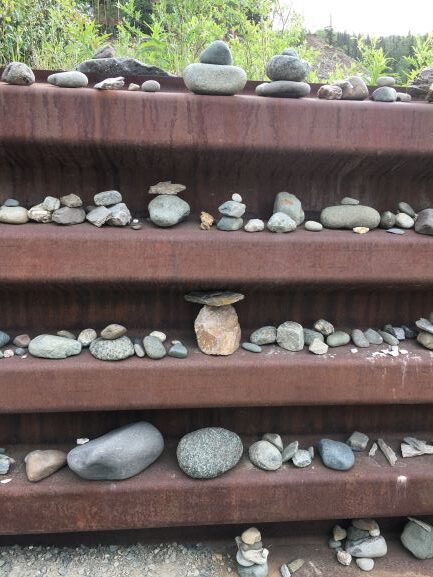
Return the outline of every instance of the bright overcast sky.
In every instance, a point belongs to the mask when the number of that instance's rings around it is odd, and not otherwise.
[[[334,30],[375,35],[407,34],[409,32],[422,34],[433,31],[433,0],[370,0],[286,0],[288,4],[292,4],[295,9],[304,16],[306,27],[312,32],[329,25],[331,15]]]

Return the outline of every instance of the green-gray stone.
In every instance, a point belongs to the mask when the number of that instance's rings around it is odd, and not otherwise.
[[[224,216],[217,222],[217,229],[224,231],[235,231],[240,230],[243,226],[243,218],[239,218]]]
[[[277,331],[276,327],[272,326],[265,326],[256,330],[251,334],[250,338],[250,342],[259,345],[264,345],[276,343]]]
[[[175,344],[171,346],[169,350],[168,355],[172,357],[182,359],[187,357],[188,353],[188,351],[186,347],[181,343],[175,343]]]
[[[433,526],[431,532],[428,531],[417,523],[413,521],[409,521],[405,526],[401,536],[401,543],[417,558],[423,560],[433,558]]]
[[[274,202],[273,213],[285,213],[293,219],[298,226],[304,221],[305,217],[301,202],[294,194],[288,192],[282,191],[277,194]]]
[[[363,332],[368,341],[372,344],[379,345],[383,343],[383,339],[381,335],[376,331],[370,328]]]
[[[241,346],[242,346],[242,348],[250,352],[257,353],[258,353],[262,352],[262,348],[258,345],[253,343],[247,342],[243,342]]]
[[[164,345],[158,337],[153,336],[149,335],[143,339],[143,345],[147,356],[152,359],[156,360],[161,359],[165,357],[167,353]]]
[[[58,336],[44,334],[36,337],[30,341],[28,350],[31,355],[36,357],[52,359],[64,359],[71,356],[77,355],[81,352],[82,346],[80,342],[69,338]]]
[[[229,48],[227,44],[221,40],[217,40],[213,42],[203,50],[199,57],[199,62],[204,64],[225,65],[232,65],[232,56]]]
[[[243,90],[247,81],[247,76],[245,72],[242,68],[236,66],[228,65],[223,66],[215,64],[195,63],[186,67],[183,72],[183,77],[186,87],[193,92],[197,94],[224,95],[233,95]]]
[[[335,331],[334,333],[330,334],[327,338],[326,343],[331,347],[338,347],[346,345],[350,343],[351,338],[349,334],[343,331]]]
[[[313,330],[304,328],[303,330],[304,338],[304,343],[306,346],[310,346],[315,339],[318,339],[324,342],[324,336],[320,332]]]
[[[396,223],[396,215],[390,211],[386,211],[381,215],[380,222],[380,228],[387,229],[389,229],[394,227]]]
[[[322,210],[320,217],[320,221],[326,228],[337,229],[351,229],[362,226],[371,229],[378,228],[380,221],[380,214],[374,208],[361,205],[339,205],[328,207]]]

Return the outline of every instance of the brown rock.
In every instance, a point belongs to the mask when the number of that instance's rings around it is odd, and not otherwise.
[[[160,182],[155,185],[151,186],[149,190],[149,194],[155,194],[160,195],[158,194],[169,195],[176,195],[180,192],[184,191],[187,187],[185,185],[173,183],[170,181],[166,181],[164,182]]]
[[[67,454],[62,451],[58,450],[36,450],[31,452],[25,457],[26,473],[29,481],[36,482],[41,480],[51,475],[63,467],[66,463]]]
[[[214,217],[210,214],[206,212],[202,211],[200,217],[201,222],[200,227],[203,230],[209,230],[212,226],[214,222]]]
[[[214,291],[212,292],[192,292],[188,294],[184,297],[186,301],[215,307],[222,306],[230,305],[244,299],[244,295],[240,293],[237,293],[229,291]]]
[[[241,335],[241,331],[237,314],[233,306],[230,305],[215,307],[204,305],[200,311],[195,321],[194,327],[196,333],[198,346],[203,353],[210,355],[229,355],[234,353],[239,347]]]
[[[261,535],[260,531],[256,528],[255,527],[251,527],[243,532],[241,536],[241,538],[242,542],[248,545],[253,545],[261,540]]]
[[[23,335],[19,335],[13,340],[13,344],[18,347],[24,348],[28,348],[29,345],[31,340],[30,336],[26,334],[21,334]]]

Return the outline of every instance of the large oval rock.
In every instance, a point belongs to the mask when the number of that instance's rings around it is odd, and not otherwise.
[[[305,61],[299,59],[293,56],[281,54],[282,55],[276,55],[270,58],[266,65],[265,71],[267,76],[273,81],[292,81],[299,82],[305,79],[310,70],[310,65]]]
[[[28,212],[24,207],[12,207],[2,206],[0,209],[0,223],[11,224],[23,224],[29,221]]]
[[[183,77],[186,87],[193,92],[197,94],[224,95],[233,95],[243,90],[247,81],[247,77],[245,72],[241,67],[226,65],[224,66],[213,64],[194,63],[186,67],[183,72]]]
[[[75,88],[86,87],[88,84],[88,79],[86,75],[81,72],[77,71],[68,71],[66,72],[61,72],[52,74],[47,77],[47,82],[51,84],[59,87],[70,88]]]
[[[82,348],[82,344],[76,340],[59,336],[44,334],[36,337],[30,341],[28,350],[31,355],[36,357],[52,359],[62,359],[79,354]]]
[[[236,466],[243,454],[243,445],[239,436],[235,433],[223,428],[213,427],[196,430],[196,431],[186,434],[180,441],[177,448],[177,457],[179,465],[183,472],[192,478],[201,479],[208,479],[217,477]]]
[[[26,64],[18,62],[10,62],[5,68],[1,77],[1,80],[9,84],[18,85],[29,86],[35,82],[35,76],[33,72]]]
[[[126,336],[124,336],[119,338],[110,340],[106,339],[97,339],[91,342],[89,349],[91,354],[96,358],[100,360],[111,361],[116,361],[125,359],[134,355],[135,354],[132,341]]]
[[[401,536],[401,541],[405,548],[409,550],[416,558],[423,560],[433,558],[433,530],[429,531],[418,523],[410,520],[405,526]]]
[[[255,466],[268,471],[273,471],[279,469],[282,464],[282,454],[273,444],[266,440],[260,440],[249,447],[249,457],[251,461]]]
[[[350,469],[353,467],[355,460],[354,454],[351,448],[344,443],[328,439],[321,439],[317,445],[317,449],[322,459],[324,465],[329,468],[336,470],[345,471]],[[359,555],[367,557],[370,555]]]
[[[276,81],[259,84],[256,88],[256,94],[259,96],[285,98],[301,98],[309,95],[311,91],[311,88],[309,84],[305,82],[284,81]]]
[[[273,209],[273,213],[283,212],[289,216],[295,221],[298,226],[304,222],[305,216],[302,206],[301,202],[294,194],[282,191],[284,192],[279,192],[276,196]]]
[[[380,215],[378,211],[371,207],[360,205],[338,205],[328,207],[322,210],[320,217],[320,221],[326,228],[337,229],[352,229],[355,227],[366,227],[370,229],[378,228],[380,221]]]
[[[241,331],[236,311],[232,305],[213,307],[205,305],[200,311],[195,321],[194,326],[198,345],[201,351],[209,355],[229,355],[235,352],[239,347],[241,335]]]
[[[129,478],[141,472],[151,465],[161,454],[164,448],[164,441],[162,435],[152,424],[145,422],[137,422],[112,431],[83,445],[78,446],[70,451],[67,457],[68,465],[76,474],[85,479],[94,480],[121,480]]]
[[[190,213],[190,206],[185,200],[173,195],[159,195],[150,201],[148,208],[151,221],[156,225],[160,227],[170,227],[176,225],[187,217]]]

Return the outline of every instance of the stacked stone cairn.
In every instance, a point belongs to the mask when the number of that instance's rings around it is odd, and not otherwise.
[[[287,48],[281,54],[271,57],[266,66],[265,71],[271,82],[262,83],[256,87],[256,95],[261,96],[287,98],[298,98],[308,96],[311,90],[310,86],[305,80],[310,70],[309,62],[299,59],[297,51],[292,48]]]
[[[373,208],[359,204],[359,200],[348,197],[344,197],[339,205],[331,206],[323,209],[320,215],[320,222],[325,228],[334,229],[351,229],[355,232],[364,233],[379,226],[381,218],[379,212]]]
[[[350,566],[354,557],[357,566],[363,571],[368,572],[373,570],[375,565],[375,559],[386,556],[387,552],[387,544],[383,536],[381,535],[378,523],[372,519],[354,519],[347,530],[339,525],[334,526],[332,535],[328,543],[330,548],[336,551],[336,556],[339,563],[345,566]]]
[[[285,191],[277,193],[273,209],[273,214],[267,223],[268,230],[272,232],[283,233],[295,231],[298,226],[304,222],[305,216],[301,202],[295,195]]]
[[[245,72],[242,68],[232,65],[232,56],[228,46],[224,41],[216,40],[209,45],[200,55],[199,59],[199,63],[190,64],[183,70],[183,77],[186,87],[193,92],[197,94],[222,95],[234,95],[243,90],[247,81],[247,77]]]
[[[240,577],[267,577],[269,570],[267,560],[269,554],[269,550],[263,547],[261,535],[260,531],[253,526],[242,533],[242,535],[235,538],[238,549],[236,557],[237,565],[237,572]]]
[[[113,190],[109,190],[94,195],[94,207],[88,207],[88,212],[85,219],[95,226],[100,227],[106,224],[113,226],[126,226],[131,222],[132,216],[126,204],[122,202],[122,196],[120,192]]]
[[[244,223],[243,218],[246,209],[246,205],[242,201],[242,197],[236,193],[232,195],[232,199],[221,204],[218,209],[219,212],[222,216],[217,224],[217,229],[224,231],[235,231],[242,228]]]
[[[164,181],[150,187],[148,191],[150,195],[157,195],[150,202],[148,206],[149,216],[152,223],[159,227],[165,228],[174,226],[184,220],[190,213],[190,205],[184,200],[178,197],[178,193],[183,191],[187,188],[181,184],[172,183],[171,181]]]
[[[221,355],[225,356],[233,354],[239,347],[241,335],[241,329],[239,323],[237,314],[233,304],[244,299],[244,295],[240,293],[236,293],[228,291],[217,291],[215,292],[193,292],[185,295],[185,300],[192,303],[196,303],[204,305],[201,309],[195,321],[194,326],[199,349],[204,353],[210,355]]]

